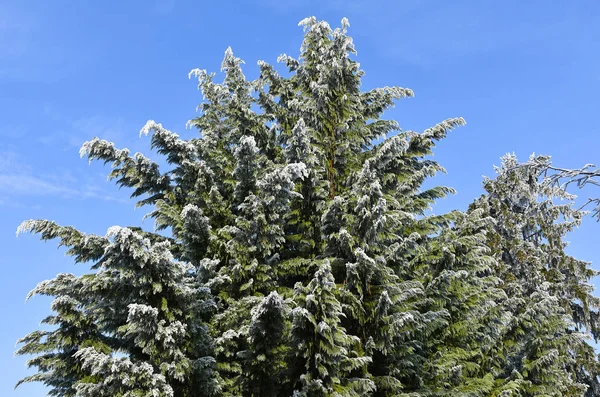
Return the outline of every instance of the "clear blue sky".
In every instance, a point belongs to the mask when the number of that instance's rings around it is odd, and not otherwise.
[[[482,175],[493,176],[493,167],[506,152],[514,152],[524,161],[531,152],[552,155],[556,165],[572,167],[600,162],[598,147],[600,74],[600,5],[597,1],[519,0],[491,1],[344,0],[334,1],[266,0],[210,1],[157,0],[135,1],[0,0],[0,267],[0,301],[3,324],[0,328],[0,396],[44,396],[44,387],[26,385],[13,392],[13,384],[27,373],[24,357],[13,358],[16,339],[37,328],[40,319],[49,313],[49,301],[40,297],[24,304],[26,294],[39,282],[61,272],[83,273],[86,267],[76,266],[52,243],[43,244],[28,235],[15,238],[15,229],[23,219],[44,218],[102,235],[112,225],[139,225],[145,210],[134,210],[126,191],[120,191],[106,181],[107,169],[79,158],[78,149],[83,141],[99,136],[136,151],[148,152],[148,138],[139,138],[138,130],[151,118],[186,137],[195,133],[184,128],[186,121],[193,117],[201,96],[186,74],[196,67],[217,71],[227,45],[246,62],[246,76],[256,77],[258,59],[274,63],[281,52],[297,56],[303,34],[297,22],[312,14],[336,27],[343,16],[348,17],[362,67],[366,72],[365,89],[386,84],[413,88],[417,97],[400,102],[386,117],[397,119],[404,129],[421,130],[448,117],[463,116],[469,125],[456,131],[438,146],[434,156],[449,172],[438,181],[456,188],[459,193],[436,206],[436,212],[465,207],[481,192]],[[571,236],[570,252],[583,259],[600,263],[597,247],[600,225],[590,221]],[[581,198],[597,193],[590,188]]]

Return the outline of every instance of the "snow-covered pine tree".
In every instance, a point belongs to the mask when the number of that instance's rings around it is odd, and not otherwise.
[[[422,349],[417,336],[427,335],[443,324],[444,312],[431,309],[425,302],[422,280],[415,271],[406,272],[409,262],[415,261],[421,251],[418,246],[426,243],[428,236],[439,231],[453,219],[453,214],[442,216],[423,216],[432,201],[450,192],[447,188],[435,188],[422,192],[418,189],[427,177],[442,169],[435,162],[420,160],[427,155],[437,139],[443,138],[448,130],[462,123],[461,118],[447,121],[421,134],[402,132],[374,147],[360,169],[347,182],[348,189],[334,200],[323,217],[323,229],[329,232],[324,254],[333,257],[332,262],[341,271],[340,277],[345,281],[344,298],[349,314],[347,328],[361,338],[368,353],[373,355],[373,362],[368,370],[377,385],[377,395],[394,395],[403,391],[419,391],[423,381],[418,369],[423,364]]]
[[[597,356],[587,340],[598,337],[598,312],[600,301],[592,294],[593,290],[590,279],[598,273],[590,268],[590,264],[572,257],[565,252],[565,235],[581,222],[583,212],[573,207],[573,197],[557,186],[545,183],[543,176],[543,167],[520,167],[515,156],[507,155],[502,160],[496,179],[486,179],[484,183],[486,194],[472,204],[471,211],[482,210],[495,221],[488,234],[487,243],[499,265],[496,272],[508,297],[502,303],[512,318],[500,341],[497,368],[493,370],[497,375],[498,392],[510,390],[524,396],[582,396],[587,388],[586,396],[597,395],[599,388],[599,368]]]
[[[281,77],[268,63],[260,62],[261,79],[265,87],[260,90],[259,103],[272,115],[288,160],[304,159],[308,171],[297,188],[302,197],[292,198],[292,210],[288,216],[286,241],[280,274],[287,274],[286,280],[306,280],[315,270],[313,258],[330,260],[333,277],[342,285],[340,297],[347,317],[342,321],[347,330],[360,338],[364,350],[374,357],[366,369],[378,387],[378,395],[394,395],[403,390],[418,389],[421,381],[415,370],[418,360],[416,335],[440,325],[443,312],[433,312],[420,305],[423,292],[420,280],[406,271],[405,263],[415,256],[418,243],[428,235],[438,232],[451,221],[451,216],[425,217],[424,213],[435,199],[445,196],[452,189],[436,187],[423,192],[419,190],[425,179],[443,170],[436,162],[422,159],[430,154],[435,141],[443,138],[449,130],[464,123],[462,119],[450,119],[420,134],[412,132],[401,132],[397,122],[381,119],[382,113],[398,99],[413,96],[412,90],[398,87],[387,87],[360,92],[360,82],[363,72],[350,56],[355,53],[352,41],[345,33],[349,23],[343,19],[341,28],[332,30],[327,23],[308,18],[301,22],[306,31],[299,61],[287,55],[280,56],[291,74],[290,78]],[[373,144],[375,139],[393,133],[400,133],[378,145]]]
[[[345,19],[337,30],[311,16],[299,24],[306,30],[298,60],[284,54],[277,59],[288,68],[284,76],[266,62],[259,62],[259,78],[247,81],[240,60],[227,48],[222,66],[223,82],[215,82],[215,75],[198,69],[191,72],[204,96],[199,115],[189,123],[201,136],[185,140],[152,120],[140,132],[151,136],[151,147],[168,160],[168,170],[141,154],[117,149],[112,143],[96,138],[84,144],[81,155],[113,165],[110,175],[118,185],[131,188],[139,206],[150,206],[157,231],[148,233],[138,228],[111,228],[106,236],[93,236],[46,221],[27,221],[20,230],[39,233],[44,240],[57,239],[78,262],[93,262],[90,273],[80,277],[62,275],[39,285],[33,293],[54,296],[53,315],[46,320],[55,330],[34,332],[22,339],[19,354],[34,354],[30,363],[39,372],[23,381],[43,381],[55,396],[284,396],[422,396],[557,395],[582,395],[586,384],[595,393],[598,360],[581,334],[585,329],[597,333],[597,301],[586,282],[593,274],[584,263],[564,255],[562,239],[580,213],[536,199],[524,186],[535,186],[522,174],[488,183],[490,194],[479,200],[467,214],[428,215],[431,204],[453,191],[443,186],[420,190],[426,180],[444,169],[429,158],[436,142],[465,120],[451,118],[421,133],[400,130],[398,123],[381,117],[400,98],[414,96],[411,90],[392,86],[361,92],[362,75]],[[520,192],[528,192],[527,205],[537,209],[526,220],[511,202]]]
[[[80,347],[93,347],[98,351],[107,353],[111,350],[106,344],[106,339],[99,329],[92,314],[85,310],[86,295],[82,293],[81,288],[86,278],[67,274],[58,274],[54,279],[41,282],[29,293],[27,300],[36,295],[43,295],[55,297],[51,307],[55,313],[42,320],[42,324],[55,326],[55,330],[36,330],[18,341],[21,346],[16,352],[17,355],[34,355],[26,364],[30,367],[36,367],[38,372],[19,381],[17,387],[24,383],[38,381],[49,387],[49,394],[55,396],[75,396],[74,385],[85,378],[92,379],[83,371],[81,362],[74,357]],[[41,234],[42,239],[47,240],[56,238],[60,239],[60,245],[69,247],[67,253],[75,257],[75,262],[83,262],[100,258],[107,240],[102,237],[82,234],[73,228],[61,227],[50,221],[24,222],[17,232],[32,231]]]
[[[20,381],[17,386],[23,383],[36,381],[45,383],[49,388],[49,395],[74,397],[76,393],[74,386],[88,376],[82,367],[82,363],[74,356],[80,348],[91,347],[98,351],[106,354],[110,352],[110,348],[104,343],[104,337],[94,322],[93,317],[82,308],[85,297],[80,294],[83,280],[71,274],[59,274],[54,279],[40,283],[30,294],[28,298],[34,295],[47,295],[55,297],[51,307],[55,314],[41,320],[43,324],[55,326],[55,330],[36,330],[18,341],[21,345],[15,354],[22,355],[35,355],[26,364],[30,367],[37,367],[38,373],[27,377]],[[97,377],[90,377],[89,380],[97,381]]]
[[[153,242],[141,233],[128,228],[111,228],[105,237],[85,235],[70,227],[62,227],[49,221],[27,221],[20,226],[19,232],[36,232],[45,240],[58,238],[77,262],[94,261],[92,268],[97,272],[77,277],[65,273],[39,284],[30,295],[41,294],[55,297],[52,306],[56,314],[47,318],[45,323],[58,326],[55,331],[37,331],[22,339],[18,354],[38,354],[30,361],[30,365],[37,366],[40,372],[23,381],[41,381],[50,387],[50,394],[58,396],[115,396],[138,395],[169,396],[205,396],[213,394],[216,386],[213,374],[214,360],[210,355],[212,348],[203,319],[214,307],[207,289],[198,286],[194,272],[190,265],[173,259],[168,239]]]

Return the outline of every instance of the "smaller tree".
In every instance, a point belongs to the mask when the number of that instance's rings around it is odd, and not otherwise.
[[[111,348],[107,346],[108,341],[95,322],[94,315],[85,309],[90,297],[82,292],[82,288],[92,275],[78,277],[71,274],[58,274],[54,279],[41,282],[28,294],[27,300],[36,295],[44,295],[54,297],[51,307],[55,314],[42,319],[42,324],[54,326],[54,330],[49,331],[41,330],[34,331],[18,341],[21,346],[16,352],[17,355],[34,355],[26,364],[30,367],[36,367],[38,372],[19,381],[16,386],[29,382],[43,382],[49,389],[49,395],[71,397],[76,394],[75,385],[85,379],[91,379],[83,369],[80,360],[73,356],[80,348],[91,347],[104,353],[110,352]],[[42,240],[59,239],[59,245],[68,247],[67,253],[75,258],[75,262],[83,262],[100,258],[108,241],[104,237],[84,234],[71,227],[62,227],[51,221],[26,221],[21,224],[17,231],[17,235],[26,232],[34,232],[41,235]]]
[[[76,393],[75,385],[81,381],[98,381],[97,377],[89,377],[82,367],[80,360],[74,355],[82,348],[92,348],[107,355],[111,350],[106,344],[106,338],[101,334],[90,313],[85,311],[86,297],[80,293],[85,277],[77,277],[71,274],[59,274],[53,279],[42,282],[28,295],[28,299],[35,295],[46,295],[55,297],[50,308],[56,313],[45,318],[41,323],[56,327],[50,331],[36,330],[18,341],[21,346],[16,352],[17,355],[35,355],[26,363],[30,367],[37,367],[38,373],[27,377],[17,383],[17,387],[24,382],[43,382],[49,389],[49,395],[56,396],[74,397]]]
[[[579,225],[583,216],[583,212],[573,207],[573,197],[562,189],[544,180],[544,167],[521,167],[513,154],[503,157],[496,179],[485,179],[484,186],[487,193],[470,206],[470,212],[478,208],[495,220],[488,233],[487,243],[498,263],[496,272],[508,297],[502,304],[513,317],[500,341],[498,356],[504,358],[504,362],[498,362],[501,389],[518,390],[526,396],[534,395],[579,396],[586,390],[597,390],[599,369],[597,362],[589,359],[592,348],[586,341],[591,337],[597,338],[599,299],[592,294],[591,278],[597,274],[587,263],[569,256],[565,251],[567,244],[564,240],[565,235]]]
[[[62,227],[47,221],[27,221],[18,230],[41,233],[42,239],[60,238],[60,244],[69,247],[68,253],[80,261],[94,260],[95,273],[82,276],[60,275],[55,279],[40,284],[32,293],[55,296],[53,306],[58,315],[49,317],[47,322],[58,327],[52,332],[34,332],[24,339],[19,354],[32,353],[38,355],[30,362],[40,368],[41,374],[24,380],[41,380],[52,387],[53,394],[59,396],[83,395],[92,396],[148,395],[197,397],[211,395],[217,387],[212,373],[215,362],[211,355],[212,346],[203,320],[213,307],[208,291],[195,282],[195,270],[188,264],[174,260],[168,240],[152,241],[142,233],[126,228],[112,227],[105,237],[87,236],[70,227]]]

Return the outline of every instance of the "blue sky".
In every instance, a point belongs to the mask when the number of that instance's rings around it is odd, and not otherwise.
[[[127,191],[120,191],[106,180],[107,168],[79,159],[78,150],[83,141],[99,136],[131,150],[148,153],[149,139],[137,133],[149,118],[186,137],[196,134],[184,128],[201,99],[194,82],[187,79],[188,71],[197,67],[217,72],[227,45],[246,62],[246,76],[256,77],[258,59],[274,63],[281,52],[297,56],[303,34],[297,22],[312,14],[337,26],[342,17],[348,17],[362,68],[366,71],[365,89],[388,84],[413,88],[417,97],[402,101],[385,116],[398,120],[404,129],[421,130],[449,117],[463,116],[469,124],[453,133],[435,150],[435,157],[449,172],[437,181],[457,188],[458,194],[439,203],[435,212],[464,207],[481,192],[482,175],[493,176],[493,167],[506,152],[515,152],[523,161],[533,152],[552,155],[556,165],[571,167],[600,162],[597,143],[600,82],[600,3],[593,1],[494,1],[344,0],[334,1],[266,0],[213,2],[169,0],[83,2],[62,0],[0,1],[0,267],[0,302],[4,323],[0,331],[0,396],[44,396],[43,386],[26,384],[13,393],[13,384],[26,373],[24,357],[13,357],[16,339],[35,329],[42,318],[49,313],[49,301],[40,297],[24,303],[25,294],[39,282],[61,272],[84,272],[86,267],[77,266],[51,243],[41,243],[33,236],[14,237],[16,228],[26,218],[44,218],[102,235],[111,225],[140,225],[144,210],[134,210]],[[570,237],[569,251],[578,257],[600,264],[597,247],[600,225],[589,220]],[[581,193],[581,199],[600,192],[589,189]]]

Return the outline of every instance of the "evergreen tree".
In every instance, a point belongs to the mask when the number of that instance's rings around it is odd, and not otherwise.
[[[207,289],[197,286],[191,266],[174,260],[169,249],[170,241],[155,242],[128,228],[111,227],[106,237],[86,236],[71,228],[61,227],[48,221],[26,221],[18,231],[32,231],[41,234],[43,239],[60,238],[60,244],[70,247],[68,253],[75,256],[77,261],[94,260],[97,272],[79,277],[60,275],[54,279],[40,284],[32,293],[54,296],[53,308],[58,314],[48,318],[47,323],[57,325],[58,329],[53,332],[34,332],[22,340],[23,345],[18,354],[42,352],[30,362],[41,369],[42,374],[24,380],[40,380],[52,387],[51,392],[56,395],[122,396],[145,395],[170,396],[202,396],[212,394],[215,387],[211,374],[215,360],[210,356],[211,346],[202,317],[213,309]]]
[[[513,317],[502,339],[499,355],[505,359],[498,362],[500,390],[514,390],[526,396],[541,395],[571,396],[582,395],[587,388],[589,395],[594,395],[598,389],[598,361],[593,349],[586,341],[591,337],[597,339],[599,299],[592,295],[591,278],[597,274],[589,265],[566,254],[564,236],[581,222],[583,212],[573,208],[572,197],[558,187],[543,183],[541,168],[519,167],[515,156],[505,156],[495,180],[486,180],[484,184],[487,194],[473,204],[472,209],[481,208],[496,221],[491,229],[488,244],[499,262],[497,272],[508,298],[503,304]]]
[[[84,309],[89,297],[81,291],[89,276],[77,277],[71,274],[58,274],[54,279],[41,282],[29,293],[27,300],[36,295],[43,295],[55,297],[50,308],[56,313],[45,318],[41,323],[56,326],[53,331],[36,330],[18,341],[21,346],[16,352],[17,355],[35,355],[26,363],[30,367],[36,367],[38,372],[19,381],[18,386],[23,383],[36,381],[44,383],[49,389],[49,396],[76,396],[74,386],[83,379],[94,379],[83,370],[81,362],[73,356],[80,348],[91,347],[102,353],[110,352],[108,341],[95,322],[95,317]],[[107,241],[104,237],[92,235],[85,235],[72,228],[59,226],[49,221],[29,221],[22,224],[17,233],[32,231],[39,233],[44,240],[59,238],[61,246],[69,247],[67,253],[75,257],[76,263],[100,258]]]
[[[47,295],[55,297],[52,304],[51,309],[57,314],[49,316],[41,322],[56,327],[53,331],[38,330],[31,333],[18,341],[22,346],[16,351],[18,355],[32,354],[36,356],[27,363],[29,367],[37,367],[38,373],[25,378],[17,384],[36,381],[42,382],[49,387],[49,395],[56,396],[75,396],[74,385],[88,376],[82,367],[81,362],[74,356],[80,348],[92,348],[99,352],[106,353],[110,352],[110,348],[105,344],[103,336],[94,322],[93,317],[82,308],[84,297],[76,292],[82,288],[83,280],[71,274],[59,274],[53,279],[41,283],[32,291],[28,297],[35,295]],[[94,377],[89,380],[98,379]]]
[[[553,199],[570,199],[561,188],[540,181],[544,167],[516,167],[516,160],[507,158],[496,180],[485,181],[486,193],[465,213],[429,214],[432,203],[454,191],[442,186],[423,188],[426,180],[445,170],[430,158],[436,143],[465,121],[461,118],[450,118],[420,133],[401,130],[398,123],[381,117],[399,99],[414,96],[410,88],[390,87],[361,91],[362,76],[346,18],[337,30],[311,16],[299,23],[306,30],[298,60],[284,54],[277,59],[288,69],[284,76],[263,60],[258,63],[260,74],[256,80],[248,80],[242,70],[243,61],[227,48],[222,65],[223,82],[216,82],[215,75],[195,68],[192,72],[204,97],[199,116],[189,122],[201,136],[185,140],[151,119],[140,132],[151,137],[151,147],[167,159],[167,171],[140,153],[133,154],[97,137],[83,145],[81,155],[113,165],[110,176],[120,186],[131,188],[139,206],[149,206],[156,231],[114,227],[104,236],[90,235],[46,221],[26,221],[19,230],[39,233],[44,240],[57,239],[78,262],[92,262],[90,272],[80,277],[64,274],[40,284],[32,293],[53,296],[53,314],[44,321],[55,329],[34,332],[22,339],[18,354],[33,354],[29,364],[39,371],[21,382],[42,381],[55,396],[419,396],[598,395],[598,359],[585,337],[598,335],[598,298],[594,297],[588,280],[596,274],[588,265],[565,254],[563,237],[581,221],[582,212]]]

